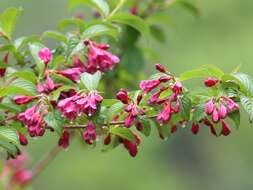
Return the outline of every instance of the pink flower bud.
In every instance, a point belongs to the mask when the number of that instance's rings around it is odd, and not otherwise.
[[[111,134],[109,134],[105,137],[104,141],[104,145],[109,145],[111,141]]]
[[[126,127],[128,128],[132,126],[134,124],[135,120],[135,116],[130,113],[127,117],[126,117],[124,122]]]
[[[21,170],[17,170],[14,174],[11,180],[13,182],[11,183],[17,184],[23,186],[27,185],[30,181],[32,178],[32,173],[30,171],[23,169],[19,169]]]
[[[193,134],[195,134],[196,135],[199,131],[199,125],[194,123],[193,122],[191,130]]]
[[[233,110],[238,110],[239,108],[238,104],[234,102],[231,98],[227,97],[223,97],[227,102],[228,107],[228,111],[229,113],[235,111]]]
[[[128,151],[131,156],[134,157],[136,156],[138,152],[138,148],[136,144],[135,143],[125,139],[124,138],[123,143],[125,147]]]
[[[215,136],[217,136],[217,133],[214,125],[207,119],[205,119],[204,122],[204,124],[208,126],[210,129],[211,133]]]
[[[143,95],[141,94],[140,93],[137,97],[137,104],[138,106],[143,98]]]
[[[129,12],[134,15],[138,15],[139,9],[137,5],[133,5],[135,6],[132,6]]]
[[[222,121],[222,129],[221,134],[225,136],[227,136],[231,133],[231,129],[229,125],[223,120]]]
[[[161,76],[159,79],[159,81],[165,83],[171,80],[173,78],[169,76]]]
[[[204,83],[206,87],[212,87],[216,85],[219,81],[218,79],[214,78],[209,78],[205,80]]]
[[[165,67],[160,64],[155,64],[155,66],[156,70],[157,70],[163,73],[166,73],[166,71]]]
[[[172,134],[176,133],[177,129],[177,125],[172,125],[171,130],[171,134]],[[163,140],[164,138],[165,137],[162,138]],[[159,136],[161,137],[161,135]]]
[[[19,140],[20,144],[24,146],[28,144],[28,141],[25,135],[19,132],[18,131]]]
[[[55,87],[55,85],[52,79],[48,76],[46,77],[45,88],[47,92],[49,92],[53,91]]]
[[[20,95],[22,96],[16,96],[13,98],[14,102],[18,105],[21,105],[26,104],[34,100],[35,99],[39,98],[35,96],[26,96]]]
[[[4,77],[6,72],[6,68],[0,68],[0,77]],[[7,64],[8,63],[9,53],[8,53],[6,54],[5,55],[3,61],[4,64]]]
[[[154,89],[160,85],[160,81],[158,80],[143,80],[145,81],[141,81],[140,86],[140,87],[146,94],[150,92]]]
[[[43,93],[44,91],[44,86],[39,82],[37,85],[37,89],[38,93]]]
[[[212,115],[214,110],[215,106],[212,99],[206,103],[205,107],[205,111],[208,115]]]
[[[136,127],[138,131],[142,131],[143,127],[143,126],[140,120],[139,119],[136,125]]]
[[[219,118],[223,119],[226,118],[227,114],[227,108],[222,104],[221,104],[219,109],[218,112]]]
[[[117,93],[116,98],[122,102],[124,104],[128,104],[129,100],[128,92],[126,90],[122,89]]]
[[[157,121],[163,124],[165,124],[169,122],[171,118],[171,105],[170,103],[166,103],[166,104],[163,109],[161,113],[157,116]]]
[[[67,69],[59,71],[56,71],[56,74],[58,74],[70,79],[71,80],[76,81],[76,82],[80,80],[80,77],[81,73],[80,68],[70,68],[72,69]]]
[[[61,136],[58,142],[58,145],[64,148],[65,149],[67,149],[69,146],[70,135],[68,131],[64,131]]]
[[[87,126],[84,132],[83,133],[83,138],[87,144],[91,144],[89,145],[93,144],[93,143],[96,139],[97,135],[96,134],[96,127],[91,121]]]
[[[39,57],[44,64],[46,65],[53,59],[53,55],[50,49],[48,48],[43,48],[43,49],[39,51]]]
[[[214,123],[215,123],[219,122],[220,118],[219,117],[218,110],[215,108],[212,115],[212,119]]]
[[[183,89],[183,87],[181,83],[182,82],[177,81],[172,87],[172,91],[176,94],[181,94]]]

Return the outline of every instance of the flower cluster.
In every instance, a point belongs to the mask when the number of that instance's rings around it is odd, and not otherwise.
[[[100,95],[95,91],[91,91],[87,93],[84,93],[76,94],[70,97],[64,99],[59,102],[57,107],[58,107],[61,112],[62,112],[64,116],[70,120],[75,120],[80,114],[84,113],[88,116],[90,117],[91,116],[97,111],[98,107],[98,105],[102,102],[103,98],[101,95]]]

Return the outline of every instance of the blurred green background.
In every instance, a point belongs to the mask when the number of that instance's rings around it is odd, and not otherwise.
[[[78,142],[73,142],[69,150],[60,154],[51,164],[34,182],[33,187],[37,190],[44,190],[69,189],[74,190],[87,189],[91,190],[104,189],[117,189],[126,190],[139,189],[151,190],[155,189],[163,190],[167,189],[180,190],[186,189],[191,190],[201,189],[210,190],[223,190],[227,189],[234,190],[253,190],[253,155],[252,151],[253,143],[253,129],[249,124],[245,116],[239,130],[234,129],[232,134],[228,137],[216,138],[210,135],[208,129],[204,129],[196,136],[191,135],[189,130],[181,130],[165,142],[160,140],[154,130],[152,137],[144,139],[139,154],[135,159],[131,158],[124,149],[118,148],[109,153],[102,153],[97,149],[89,149],[81,147]],[[177,74],[203,64],[214,64],[229,72],[238,65],[242,64],[241,71],[253,75],[253,0],[195,0],[196,5],[200,8],[201,15],[197,18],[181,8],[176,8],[170,11],[171,21],[164,26],[167,34],[167,40],[165,44],[151,43],[150,46],[157,51],[161,58],[161,63],[166,65],[173,72]],[[10,6],[20,6],[24,7],[24,13],[19,20],[15,36],[39,34],[46,30],[55,29],[59,20],[70,16],[67,12],[66,6],[67,0],[0,0],[0,10]],[[56,139],[51,134],[47,137],[31,141],[29,147],[32,157],[32,163],[37,162],[45,152],[50,150],[56,143]]]

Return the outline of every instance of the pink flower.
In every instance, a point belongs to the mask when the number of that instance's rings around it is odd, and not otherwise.
[[[181,94],[183,89],[183,87],[181,83],[182,82],[177,81],[172,87],[172,91],[176,94]]]
[[[194,123],[193,122],[191,130],[193,134],[195,134],[196,135],[199,131],[199,125]]]
[[[161,76],[159,79],[159,81],[165,83],[171,80],[173,78],[169,76]]]
[[[124,139],[123,142],[124,146],[128,151],[131,156],[134,157],[136,156],[138,152],[138,148],[137,144],[133,142],[126,139]]]
[[[131,114],[129,114],[125,119],[124,123],[127,128],[131,127],[134,123],[135,121],[135,116],[134,116]]]
[[[64,116],[70,120],[75,120],[77,118],[78,114],[78,109],[74,101],[79,98],[78,96],[74,95],[74,96],[61,100],[58,104],[59,111],[60,110],[63,114]]]
[[[18,120],[22,122],[26,125],[30,136],[32,137],[39,136],[43,136],[43,135],[45,131],[45,127],[46,125],[43,118],[47,113],[47,110],[44,109],[44,106],[40,106],[39,109],[37,104],[29,108],[24,112],[19,114],[17,118]]]
[[[169,122],[171,118],[171,104],[170,102],[166,102],[162,111],[157,117],[158,122],[164,124],[165,124]]]
[[[133,5],[130,9],[130,11],[129,12],[134,15],[138,15],[139,9],[137,5]]]
[[[79,68],[82,73],[85,72],[85,67],[84,63],[80,60],[78,56],[74,54],[72,57],[73,67],[75,68]]]
[[[228,110],[226,110],[230,113],[234,111],[239,109],[239,108],[238,104],[234,102],[231,98],[227,97],[223,97],[221,98],[225,99],[228,107]]]
[[[138,114],[139,113],[137,105],[133,103],[129,104],[125,109],[125,111],[129,113],[127,117],[125,119],[125,126],[129,128],[130,127],[134,124],[135,120],[135,118]]]
[[[227,108],[222,104],[221,104],[219,109],[218,112],[219,118],[224,119],[226,118],[227,114]]]
[[[116,56],[107,51],[107,50],[109,47],[109,45],[105,44],[97,44],[94,42],[89,40],[85,40],[84,43],[88,48],[88,61],[86,67],[86,71],[90,73],[95,73],[96,71],[100,71],[104,72],[108,70],[112,70],[116,64],[120,62],[120,59]]]
[[[156,71],[157,69],[159,72],[166,73],[166,71],[165,67],[160,64],[155,64]]]
[[[104,141],[104,145],[109,145],[111,141],[111,134],[110,133],[105,137]]]
[[[58,71],[54,71],[57,73],[55,74],[58,74],[70,79],[71,80],[76,81],[76,82],[80,80],[80,76],[82,72],[81,72],[80,68],[70,68],[72,69],[67,69]]]
[[[67,149],[69,147],[69,143],[70,135],[68,131],[64,131],[61,136],[58,142],[58,145],[65,149]]]
[[[18,131],[18,135],[20,143],[20,144],[24,146],[28,144],[28,141],[25,135],[19,132]]]
[[[207,119],[205,119],[204,122],[204,124],[210,128],[211,133],[215,136],[217,136],[217,133],[214,125]]]
[[[214,123],[220,122],[218,121],[220,120],[218,110],[215,108],[212,115],[212,119]]]
[[[50,49],[48,48],[43,48],[43,49],[39,51],[39,57],[44,64],[46,65],[53,59],[53,55]]]
[[[208,78],[208,79],[204,81],[205,86],[208,87],[212,87],[216,85],[219,81],[218,79],[214,78]]]
[[[129,99],[128,92],[126,90],[122,89],[119,89],[121,90],[117,93],[116,98],[122,102],[124,104],[128,104],[130,97]]]
[[[206,103],[205,108],[205,112],[209,115],[213,114],[213,113],[215,106],[212,99]]]
[[[32,178],[32,173],[29,171],[24,169],[21,169],[17,170],[14,174],[11,179],[12,183],[17,184],[23,186],[27,185],[27,183],[29,183]]]
[[[177,129],[177,125],[172,125],[171,129],[170,133],[171,131],[171,135],[172,134],[176,133]],[[164,138],[161,133],[160,136],[163,140]]]
[[[158,80],[143,80],[145,81],[141,81],[140,86],[140,87],[146,94],[150,92],[154,89],[160,85],[160,81]]]
[[[83,133],[83,138],[87,144],[91,144],[89,145],[93,144],[93,143],[96,139],[96,127],[91,121],[87,126],[84,132]]]
[[[21,95],[20,96],[16,96],[13,98],[14,102],[18,105],[21,105],[26,104],[38,98],[37,96],[25,96]]]
[[[222,129],[221,134],[225,136],[227,136],[231,133],[231,129],[229,125],[224,121],[226,120],[222,120]]]

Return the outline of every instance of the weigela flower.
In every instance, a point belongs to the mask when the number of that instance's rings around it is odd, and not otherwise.
[[[193,123],[191,129],[192,133],[196,135],[199,131],[199,124]]]
[[[44,93],[49,94],[60,87],[61,86],[63,85],[59,84],[55,84],[51,78],[50,77],[48,73],[47,72],[46,77],[45,84],[43,84],[39,82],[38,81],[37,87],[37,91],[40,93]]]
[[[28,184],[32,178],[32,173],[28,170],[24,169],[20,169],[16,171],[15,172],[13,176],[12,175],[11,182],[14,184],[18,184],[16,185],[24,186]]]
[[[130,99],[128,95],[128,92],[125,90],[123,89],[119,89],[121,90],[117,93],[116,98],[122,102],[124,104],[128,104]]]
[[[0,77],[4,77],[6,72],[6,68],[0,68]],[[8,62],[9,54],[8,52],[4,57],[3,62],[5,64],[9,63]]]
[[[208,101],[205,105],[205,111],[208,115],[212,115],[215,107],[213,100],[212,99]]]
[[[69,147],[70,133],[67,131],[63,131],[63,132],[58,142],[58,145],[64,148],[65,149],[67,149]]]
[[[96,127],[91,121],[87,126],[83,133],[83,138],[87,144],[91,144],[89,145],[93,144],[93,143],[96,139]]]
[[[138,151],[138,146],[139,146],[141,142],[141,138],[135,133],[133,131],[133,133],[135,137],[136,142],[133,142],[127,139],[121,139],[121,141],[126,149],[128,150],[129,154],[133,157],[135,157],[137,155]]]
[[[18,120],[22,122],[26,125],[30,136],[32,137],[39,136],[43,136],[43,133],[44,135],[46,125],[43,118],[47,113],[47,111],[43,105],[35,104],[35,105],[30,108],[29,108],[24,112],[20,113],[17,118],[18,118]]]
[[[59,70],[55,71],[55,73],[63,76],[73,81],[78,82],[80,79],[81,72],[82,73],[80,68],[69,68],[71,69]]]
[[[231,129],[229,125],[227,125],[229,124],[224,121],[226,120],[222,120],[222,129],[221,134],[225,136],[227,136],[231,133]]]
[[[219,84],[219,80],[215,78],[209,78],[205,80],[204,83],[206,87],[212,87],[216,85],[218,82]]]
[[[165,67],[160,64],[155,64],[156,71],[157,69],[159,72],[166,73],[166,71]]]
[[[99,71],[104,72],[108,70],[112,70],[115,66],[116,64],[120,62],[120,59],[106,50],[109,49],[109,45],[105,44],[97,44],[94,42],[89,40],[85,40],[84,43],[88,48],[88,60],[86,66],[86,72],[93,73],[94,73],[97,71]]]
[[[16,96],[13,98],[14,102],[18,105],[21,105],[26,104],[38,98],[38,96],[27,96],[19,95],[21,96]]]
[[[78,114],[78,110],[77,106],[75,102],[75,101],[80,98],[79,97],[78,95],[74,95],[74,96],[64,99],[59,102],[57,107],[58,107],[61,112],[62,112],[64,116],[70,120],[75,120],[77,118]]]
[[[157,117],[158,122],[162,123],[163,124],[164,124],[170,121],[172,113],[171,110],[171,104],[169,101],[165,103],[164,106],[163,110],[161,112]]]
[[[177,81],[172,87],[172,91],[176,94],[181,94],[183,90],[183,86],[182,86],[181,82]]]
[[[44,64],[46,65],[53,59],[53,55],[50,49],[48,48],[43,48],[43,49],[39,51],[39,57]]]

